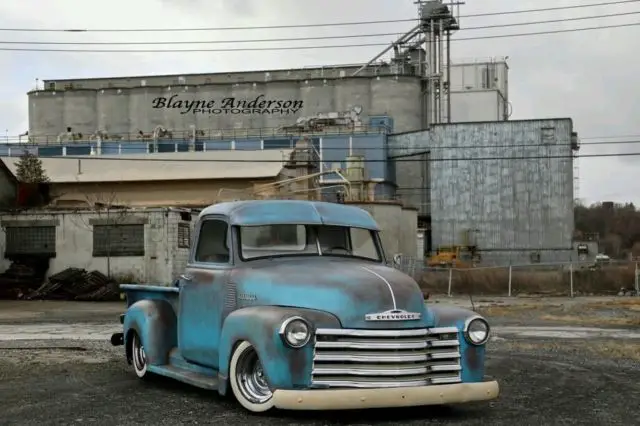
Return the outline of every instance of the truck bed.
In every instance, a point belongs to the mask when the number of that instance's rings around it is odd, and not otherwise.
[[[176,309],[180,291],[179,287],[171,286],[145,285],[135,284],[121,284],[120,288],[126,297],[127,307],[128,307],[140,300],[148,299],[165,300],[172,304],[172,306]]]

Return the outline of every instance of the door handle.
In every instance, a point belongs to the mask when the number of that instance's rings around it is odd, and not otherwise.
[[[193,277],[191,275],[183,274],[179,276],[181,277],[180,278],[185,281],[192,281]]]

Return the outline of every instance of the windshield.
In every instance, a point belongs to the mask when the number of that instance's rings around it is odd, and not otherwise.
[[[246,226],[240,227],[240,255],[245,260],[251,260],[261,258],[279,256],[294,256],[298,255],[307,256],[333,256],[359,258],[376,261],[381,261],[382,257],[376,242],[376,234],[370,230],[337,226],[314,226],[306,225],[287,224],[281,225]]]

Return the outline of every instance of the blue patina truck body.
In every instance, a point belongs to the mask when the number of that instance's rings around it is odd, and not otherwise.
[[[129,308],[121,318],[124,332],[113,334],[112,344],[125,346],[126,357],[140,378],[157,373],[224,394],[231,392],[245,408],[258,413],[272,408],[295,409],[349,409],[460,403],[497,398],[499,384],[485,378],[485,345],[489,337],[488,323],[474,312],[461,308],[427,305],[415,280],[389,265],[380,242],[378,225],[366,211],[352,206],[319,202],[275,200],[220,203],[203,210],[195,227],[188,267],[174,286],[122,285]]]

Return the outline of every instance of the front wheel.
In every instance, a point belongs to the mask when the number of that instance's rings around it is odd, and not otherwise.
[[[143,344],[140,338],[136,332],[133,332],[132,337],[132,344],[131,342],[132,349],[131,353],[132,357],[132,362],[135,374],[140,378],[143,379],[147,377],[148,373],[147,374],[148,366],[147,359]]]
[[[243,407],[252,412],[265,412],[273,407],[274,403],[273,398],[273,392],[269,386],[261,363],[254,347],[248,341],[243,341],[236,347],[231,358],[229,380],[234,395],[238,401]]]

